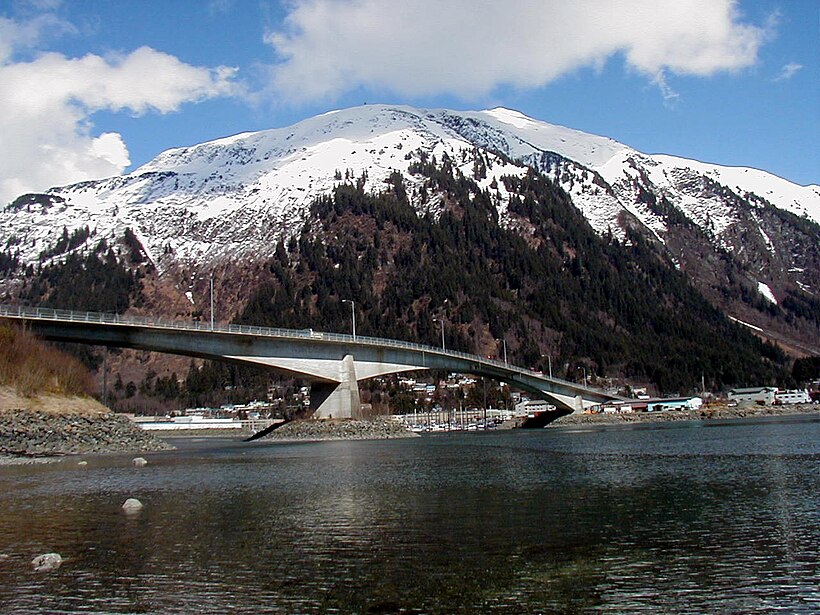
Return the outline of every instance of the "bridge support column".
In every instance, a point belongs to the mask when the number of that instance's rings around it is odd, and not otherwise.
[[[573,414],[583,413],[584,411],[583,399],[581,395],[578,395],[574,397]]]
[[[360,397],[353,359],[352,355],[346,355],[339,365],[339,383],[315,382],[311,385],[310,406],[313,418],[360,418],[361,410]]]

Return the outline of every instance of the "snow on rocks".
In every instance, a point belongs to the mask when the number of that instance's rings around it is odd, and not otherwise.
[[[502,174],[521,174],[529,164],[557,180],[597,231],[622,236],[624,214],[638,219],[662,240],[667,228],[657,214],[635,200],[637,184],[664,197],[716,242],[737,219],[734,202],[715,193],[725,189],[741,197],[752,193],[776,206],[820,223],[820,186],[800,186],[760,170],[719,166],[667,155],[646,155],[611,139],[536,120],[506,108],[478,111],[426,110],[405,106],[365,105],[310,118],[289,127],[242,134],[167,151],[128,175],[54,188],[39,200],[0,209],[0,244],[19,248],[22,263],[37,263],[41,253],[52,247],[63,233],[87,226],[95,233],[93,240],[120,238],[129,227],[160,271],[170,259],[187,263],[250,255],[263,258],[273,251],[276,241],[302,229],[311,202],[344,181],[363,179],[366,191],[383,191],[385,179],[395,172],[401,173],[410,194],[420,179],[409,172],[410,165],[422,155],[451,158],[466,175],[470,173],[474,149],[496,161],[496,168],[480,181],[483,187]],[[506,194],[496,202],[500,215],[506,211]],[[502,164],[500,153],[512,160]]]

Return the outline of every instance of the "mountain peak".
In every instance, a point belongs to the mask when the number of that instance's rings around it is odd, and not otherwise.
[[[718,286],[743,274],[753,292],[763,284],[779,297],[789,297],[789,292],[820,293],[820,189],[799,186],[763,171],[708,164],[667,155],[647,155],[614,140],[533,119],[516,110],[501,107],[480,111],[460,111],[377,104],[334,110],[287,127],[238,134],[207,142],[168,150],[128,175],[50,189],[47,194],[23,197],[0,212],[0,241],[7,261],[38,265],[66,254],[54,246],[83,249],[70,240],[91,235],[112,245],[129,231],[161,272],[179,266],[195,269],[208,262],[263,259],[272,254],[278,241],[298,234],[310,218],[312,203],[344,183],[358,184],[367,192],[380,192],[399,175],[411,205],[420,213],[437,215],[447,204],[449,196],[418,173],[418,164],[447,159],[454,175],[470,178],[497,210],[499,223],[507,228],[527,228],[509,208],[512,199],[524,198],[507,187],[532,170],[550,180],[558,191],[563,191],[596,232],[623,241],[637,231],[664,250],[670,260],[698,277],[716,303],[728,296]]]

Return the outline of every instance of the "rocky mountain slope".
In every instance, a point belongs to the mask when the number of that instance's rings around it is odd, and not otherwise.
[[[290,127],[237,135],[207,143],[169,150],[129,175],[54,188],[43,194],[23,195],[0,211],[0,269],[18,281],[28,265],[45,265],[105,240],[112,246],[120,242],[163,275],[175,272],[176,299],[189,290],[181,278],[230,263],[249,266],[273,255],[277,241],[297,235],[309,217],[311,202],[344,182],[359,183],[366,192],[380,193],[393,173],[400,174],[409,201],[419,214],[439,215],[446,207],[446,194],[429,192],[422,177],[410,170],[421,161],[446,159],[490,195],[502,227],[528,233],[527,225],[507,211],[512,194],[504,178],[522,178],[532,169],[555,181],[598,234],[624,241],[632,229],[657,246],[722,311],[797,354],[820,353],[820,186],[799,186],[760,170],[719,166],[665,155],[646,155],[613,140],[538,121],[506,108],[474,112],[417,109],[401,106],[369,105],[320,115]],[[14,296],[17,281],[6,282],[4,290]]]

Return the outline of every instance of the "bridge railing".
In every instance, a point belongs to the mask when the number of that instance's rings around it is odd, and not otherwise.
[[[130,326],[145,326],[175,330],[190,330],[305,340],[310,339],[320,341],[363,344],[372,346],[405,349],[463,359],[512,371],[557,383],[567,385],[575,389],[582,388],[579,384],[557,378],[546,378],[543,373],[517,366],[498,360],[455,350],[445,350],[435,347],[406,341],[358,335],[354,337],[348,334],[320,332],[309,329],[301,330],[230,324],[211,324],[198,321],[188,321],[92,312],[85,312],[37,307],[0,305],[0,316],[28,319],[94,323]]]

